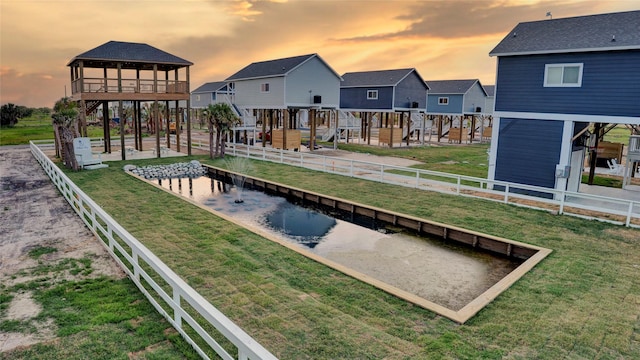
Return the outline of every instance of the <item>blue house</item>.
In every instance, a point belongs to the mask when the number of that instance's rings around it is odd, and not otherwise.
[[[390,146],[405,136],[412,131],[423,127],[422,116],[415,116],[420,112],[425,113],[427,105],[427,92],[429,88],[415,68],[357,72],[342,74],[343,81],[340,87],[340,105],[342,126],[349,126],[344,124],[345,116],[344,112],[354,113],[359,111],[365,118],[362,123],[365,128],[365,138],[370,139],[371,121],[374,113],[385,113],[385,120],[389,120],[389,114],[401,114],[400,124],[402,123],[404,114],[414,114],[415,119],[407,122],[409,129],[403,136],[402,131],[396,131],[396,136],[390,135],[386,140]],[[384,142],[385,136],[381,132],[379,141]],[[352,115],[347,116],[353,120]]]
[[[429,88],[415,69],[405,69],[355,72],[346,73],[341,76],[344,80],[340,86],[340,106],[341,110],[372,112],[396,112],[416,110],[426,111],[427,92]]]
[[[429,87],[429,91],[427,105],[427,113],[437,115],[460,115],[476,113],[482,113],[485,105],[486,99],[488,95],[478,79],[465,79],[463,80],[427,80],[426,82]]]
[[[233,93],[230,89],[228,83],[220,81],[221,82],[209,82],[202,85],[191,92],[191,104],[192,108],[205,108],[209,105],[221,102],[231,102],[231,96]]]
[[[473,141],[476,131],[483,132],[492,125],[487,113],[486,105],[488,94],[479,79],[463,79],[461,80],[427,80],[426,82],[430,89],[427,102],[427,113],[431,119],[435,119],[438,135],[438,141],[447,134],[450,142],[455,141],[461,142],[466,141]]]
[[[488,178],[561,190],[578,191],[582,176],[588,125],[595,124],[597,130],[606,124],[640,124],[640,11],[624,12],[519,23],[489,54],[497,57],[497,75],[495,98],[494,121]],[[537,193],[542,196],[551,197],[550,193]]]

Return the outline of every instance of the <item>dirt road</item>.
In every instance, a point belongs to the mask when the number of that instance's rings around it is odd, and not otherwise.
[[[59,193],[44,171],[31,154],[28,146],[0,147],[0,294],[12,297],[8,309],[0,312],[0,320],[17,320],[24,321],[36,316],[40,310],[39,304],[33,301],[29,292],[25,290],[16,290],[15,285],[32,281],[41,278],[53,283],[63,280],[78,280],[106,275],[121,278],[124,274],[95,237],[85,226],[66,201]],[[24,334],[20,333],[0,332],[0,352],[50,339],[55,332],[50,322],[37,323],[37,333]],[[80,259],[91,258],[91,271],[74,274],[70,271],[42,274],[32,271],[38,266],[58,264],[62,259]],[[42,254],[38,257],[34,255],[39,249]]]

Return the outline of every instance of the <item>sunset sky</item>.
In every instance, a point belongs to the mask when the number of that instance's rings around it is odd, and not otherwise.
[[[50,107],[70,89],[68,63],[73,57],[111,40],[146,43],[192,62],[191,73],[191,91],[206,82],[223,80],[250,63],[305,54],[317,53],[339,74],[356,71],[416,68],[422,77],[428,80],[477,78],[486,85],[495,83],[495,59],[487,55],[493,48],[518,22],[548,19],[547,11],[557,18],[640,9],[640,0],[552,0],[417,0],[274,0],[270,1],[218,0],[0,0],[0,104],[11,103],[32,107]]]

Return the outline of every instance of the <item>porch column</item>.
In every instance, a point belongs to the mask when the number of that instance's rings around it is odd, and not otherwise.
[[[572,143],[574,125],[573,121],[569,120],[565,120],[563,124],[563,132],[561,142],[561,147],[558,166],[561,168],[571,165]],[[557,176],[559,174],[556,174],[556,184],[555,189],[558,190],[566,190],[569,174],[563,174],[567,176]]]

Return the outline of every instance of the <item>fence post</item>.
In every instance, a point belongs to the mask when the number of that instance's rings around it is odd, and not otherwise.
[[[420,184],[420,171],[418,170],[416,170],[416,188],[419,188]]]
[[[459,176],[457,176],[456,193],[457,194],[459,195],[460,194],[461,182],[461,177]]]
[[[564,205],[566,196],[564,189],[562,192],[561,190],[560,197],[561,195],[560,201],[559,214],[563,214],[564,209]]]
[[[508,195],[510,190],[509,189],[509,184],[507,183],[505,187],[505,191],[504,202],[506,204],[508,204]]]
[[[179,312],[178,309],[181,309],[181,303],[180,294],[178,290],[175,285],[172,285],[173,291],[173,300],[175,304],[173,307],[174,313],[174,320],[177,327],[181,329],[182,327],[182,320]]]
[[[380,164],[380,181],[383,182],[384,178],[384,164]]]
[[[626,219],[625,226],[630,227],[630,224],[632,215],[633,205],[634,207],[633,201],[629,201],[629,205]]]

